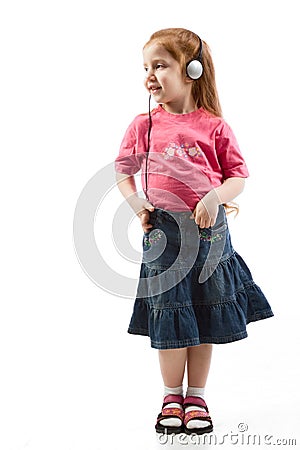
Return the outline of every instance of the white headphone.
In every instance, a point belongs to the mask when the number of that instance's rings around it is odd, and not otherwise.
[[[202,75],[203,71],[202,58],[202,41],[198,35],[199,41],[199,49],[198,56],[187,63],[186,68],[186,72],[187,76],[193,80],[195,80],[199,79]]]

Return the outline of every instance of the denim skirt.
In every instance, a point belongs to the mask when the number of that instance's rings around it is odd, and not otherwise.
[[[232,247],[224,206],[220,205],[216,223],[213,227],[203,229],[198,227],[190,217],[192,212],[174,212],[156,209],[150,214],[151,231],[143,235],[143,256],[134,307],[128,330],[132,334],[150,336],[151,347],[158,349],[173,349],[199,345],[203,343],[213,343],[217,344],[233,342],[247,337],[246,324],[274,316],[271,308],[261,289],[254,283],[249,269],[242,258]]]

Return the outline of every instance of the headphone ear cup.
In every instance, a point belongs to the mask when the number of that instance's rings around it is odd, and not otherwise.
[[[188,77],[194,80],[196,80],[200,78],[203,72],[203,68],[202,63],[198,60],[193,60],[189,62],[186,67],[186,72]]]

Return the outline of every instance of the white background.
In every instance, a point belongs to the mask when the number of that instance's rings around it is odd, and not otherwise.
[[[188,448],[187,443],[164,445],[155,441],[154,424],[162,402],[162,386],[156,350],[151,349],[148,338],[131,336],[126,332],[134,302],[103,291],[83,271],[76,257],[72,233],[74,209],[81,191],[94,174],[114,160],[126,128],[135,115],[147,111],[147,94],[144,88],[141,50],[151,33],[161,28],[182,26],[198,33],[211,46],[224,116],[234,130],[251,173],[245,192],[238,200],[241,211],[237,219],[230,221],[234,246],[247,262],[257,283],[262,287],[275,313],[275,318],[249,325],[249,339],[228,345],[216,346],[206,396],[215,424],[215,431],[220,440],[224,434],[238,434],[238,423],[247,423],[249,435],[273,435],[274,439],[295,438],[300,447],[299,425],[299,260],[298,190],[299,70],[299,41],[298,6],[296,1],[177,0],[127,1],[2,1],[0,14],[1,70],[1,219],[0,410],[0,450],[70,450]],[[110,255],[112,264],[120,265],[108,232],[100,232],[102,223],[109,223],[122,200],[120,193],[112,192],[106,198],[95,219],[95,232],[100,251]],[[129,276],[136,277],[139,267],[124,260],[120,269]],[[141,241],[141,231],[134,221],[133,246]],[[229,438],[221,448],[235,448]]]

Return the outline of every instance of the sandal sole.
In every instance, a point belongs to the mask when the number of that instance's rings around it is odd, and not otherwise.
[[[179,434],[184,432],[182,426],[178,427],[171,427],[165,426],[158,424],[155,427],[157,433],[172,434]]]

